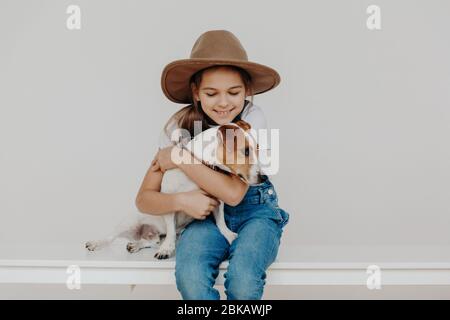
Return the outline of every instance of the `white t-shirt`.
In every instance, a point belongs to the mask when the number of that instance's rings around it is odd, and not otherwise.
[[[261,161],[264,157],[264,161],[261,163],[266,163],[270,153],[270,131],[268,127],[266,118],[264,113],[262,109],[258,106],[249,102],[244,108],[241,115],[241,119],[249,123],[252,129],[256,130],[251,133],[258,135],[253,137],[257,140],[259,146],[259,157]],[[177,141],[171,141],[172,132],[178,128],[177,121],[173,120],[169,124],[167,128],[167,132],[163,129],[160,134],[158,145],[160,149],[170,146],[174,145]],[[264,138],[258,139],[264,132],[258,131],[261,129],[266,129],[265,140]],[[260,167],[263,174],[264,172],[264,167]]]

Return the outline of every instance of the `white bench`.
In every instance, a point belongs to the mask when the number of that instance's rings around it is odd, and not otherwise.
[[[322,246],[281,246],[277,260],[272,264],[267,273],[267,285],[366,285],[369,274],[366,269],[371,265],[376,265],[381,269],[381,285],[450,285],[450,247],[422,246],[394,247]],[[174,284],[174,258],[161,261],[153,258],[154,249],[145,249],[137,253],[129,254],[122,243],[97,252],[89,252],[83,248],[83,244],[75,245],[41,245],[36,244],[28,246],[0,246],[0,283],[57,284],[64,284],[76,269],[67,269],[73,265],[79,267],[81,284],[129,284],[133,285],[150,284]],[[223,275],[227,267],[228,261],[221,264],[217,284],[223,284]]]

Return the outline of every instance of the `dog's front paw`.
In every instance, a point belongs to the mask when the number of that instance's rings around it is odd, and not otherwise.
[[[90,241],[85,243],[85,248],[89,250],[89,251],[93,251],[98,250],[102,248],[103,248],[103,246],[102,242],[98,241]]]
[[[164,242],[154,256],[156,258],[161,260],[162,259],[167,259],[172,256],[175,250],[175,244],[173,243],[168,243]]]
[[[126,247],[128,252],[133,253],[137,252],[142,249],[142,248],[139,243],[140,242],[129,242]]]

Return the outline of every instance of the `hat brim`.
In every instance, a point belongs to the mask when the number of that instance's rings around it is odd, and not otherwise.
[[[223,65],[230,65],[242,68],[248,72],[252,78],[253,90],[254,95],[268,91],[276,87],[280,82],[280,77],[277,71],[267,66],[252,62],[248,62],[240,60],[222,60],[198,59],[186,59],[174,61],[165,67],[162,73],[161,82],[162,90],[168,99],[176,103],[182,103],[187,104],[192,103],[189,82],[192,75],[198,71],[212,66]]]

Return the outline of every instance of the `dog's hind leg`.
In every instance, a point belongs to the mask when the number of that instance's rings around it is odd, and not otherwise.
[[[99,240],[85,242],[85,246],[89,251],[93,251],[102,249],[108,246],[115,240],[118,238],[126,238],[130,240],[140,240],[136,236],[139,226],[139,222],[136,218],[131,219],[127,218],[115,228],[114,232],[109,235],[103,239]]]
[[[134,242],[129,242],[127,245],[127,251],[131,253],[135,253],[144,248],[153,247],[155,244],[155,242],[151,240],[141,239],[141,240]]]
[[[90,250],[88,251],[93,251],[102,249],[106,247],[112,243],[115,239],[119,237],[119,235],[111,235],[101,240],[91,241],[86,242],[85,245],[86,249]]]
[[[225,237],[229,244],[230,244],[237,238],[237,234],[231,231],[226,224],[224,216],[224,202],[220,200],[220,204],[214,211],[214,215],[216,222],[216,224],[223,236]]]

